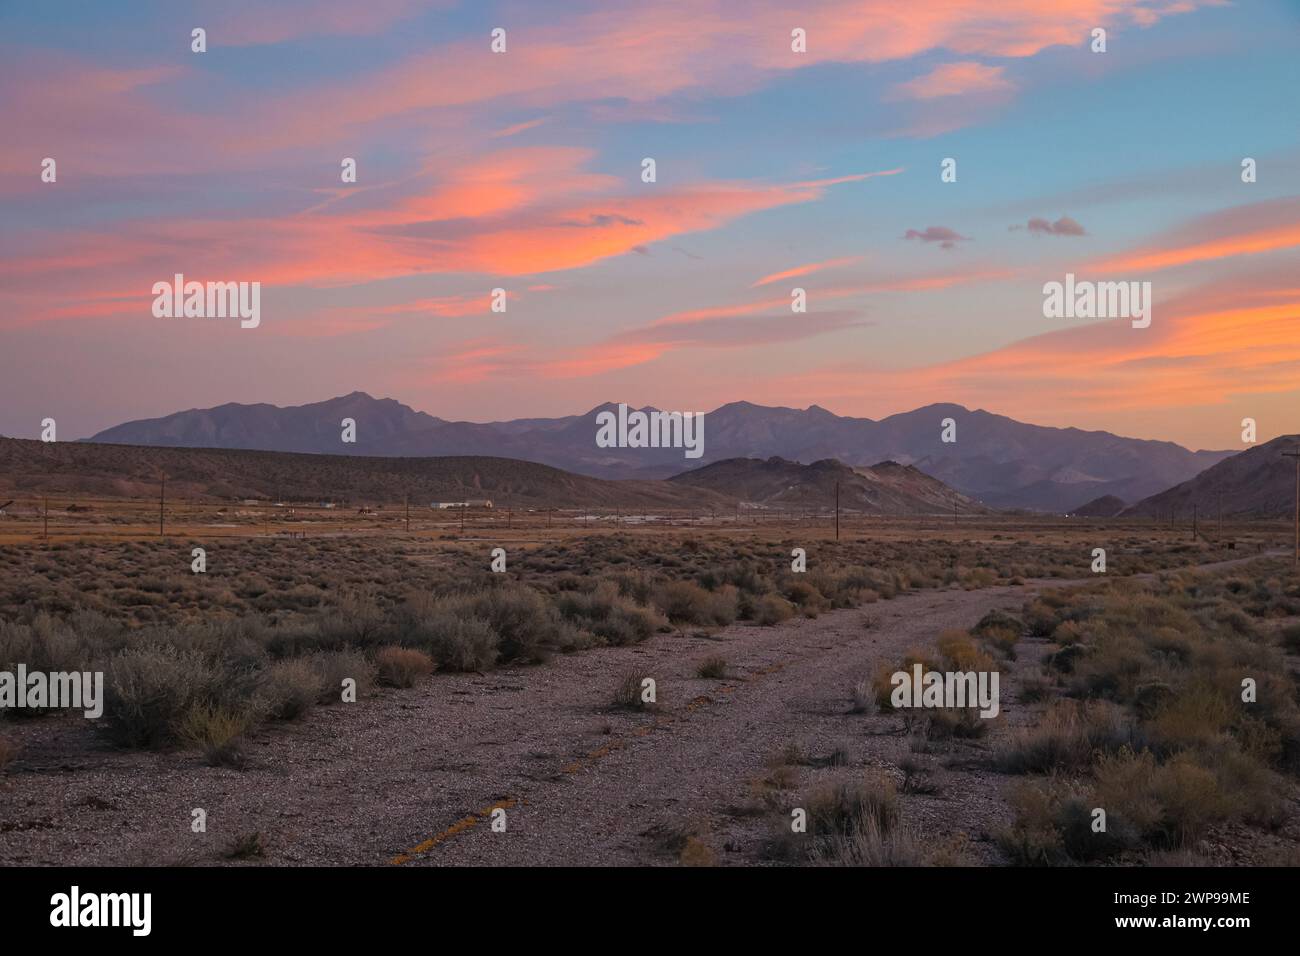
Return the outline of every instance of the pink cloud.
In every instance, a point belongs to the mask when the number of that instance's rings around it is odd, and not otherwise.
[[[1004,76],[1004,67],[987,65],[972,61],[966,61],[941,65],[928,73],[906,82],[897,84],[891,92],[891,98],[924,100],[951,96],[1007,92],[1015,88]]]

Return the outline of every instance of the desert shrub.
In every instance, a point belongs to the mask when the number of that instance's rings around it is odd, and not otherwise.
[[[794,613],[794,608],[789,601],[776,594],[766,594],[759,598],[754,605],[753,619],[760,625],[769,626],[780,623],[792,617]]]
[[[988,587],[996,583],[998,576],[994,570],[987,568],[974,568],[965,570],[958,576],[965,590],[973,590]]]
[[[871,680],[871,684],[876,706],[881,713],[894,712],[892,697],[894,690],[893,675],[901,670],[911,675],[914,664],[921,664],[923,672],[942,670],[941,661],[935,658],[929,652],[917,649],[912,649],[906,653],[897,667],[881,663]]]
[[[1056,626],[1052,632],[1050,639],[1057,644],[1064,646],[1078,644],[1084,637],[1083,625],[1076,621],[1064,621]]]
[[[1041,598],[1029,602],[1025,607],[1023,614],[1023,622],[1030,634],[1037,637],[1050,637],[1058,623],[1057,612]]]
[[[578,629],[569,622],[536,590],[522,585],[506,584],[487,589],[467,599],[471,615],[485,621],[499,637],[499,652],[502,660],[526,663],[537,663],[545,660],[549,652],[572,650],[586,643]]]
[[[419,680],[433,673],[435,665],[430,656],[418,650],[390,645],[380,648],[376,654],[375,661],[379,683],[389,687],[408,688],[414,686]]]
[[[400,640],[403,645],[423,649],[428,652],[442,669],[455,672],[488,670],[495,665],[500,655],[500,637],[488,622],[474,615],[472,604],[468,599],[433,600],[421,598],[409,601],[398,610]]]
[[[179,651],[165,644],[126,649],[111,659],[106,677],[105,698],[105,726],[116,741],[130,747],[151,747],[163,745],[174,739],[178,723],[191,708],[215,697],[214,676],[202,656],[192,651]]]
[[[794,578],[783,583],[782,590],[783,596],[794,605],[803,610],[814,609],[825,603],[825,596],[814,586],[805,580]]]
[[[1021,682],[1020,698],[1023,702],[1032,703],[1046,700],[1051,697],[1054,689],[1054,683],[1047,675],[1040,673],[1026,675]]]
[[[373,594],[345,593],[338,597],[332,607],[326,609],[316,618],[317,644],[318,649],[340,649],[346,647],[370,647],[391,637],[393,622],[379,607]]]
[[[656,586],[653,576],[643,571],[634,572],[620,572],[610,575],[609,580],[613,582],[618,589],[620,596],[631,599],[635,603],[642,606],[649,605],[653,598]]]
[[[1214,772],[1200,765],[1188,754],[1180,754],[1161,765],[1149,750],[1138,753],[1125,749],[1116,754],[1101,757],[1095,770],[1094,805],[1107,809],[1108,827],[1112,819],[1131,824],[1147,842],[1160,846],[1182,846],[1202,836],[1208,826],[1232,816],[1232,803],[1219,786]]]
[[[244,755],[240,746],[242,736],[251,728],[255,721],[253,713],[247,708],[234,708],[206,703],[199,703],[190,708],[180,720],[177,729],[177,736],[181,741],[202,751],[207,762],[212,766],[226,766],[238,769],[244,765]]]
[[[261,831],[253,831],[248,833],[238,835],[228,843],[223,853],[226,859],[237,860],[260,858],[265,857],[266,847],[266,841]]]
[[[851,689],[851,705],[850,712],[855,714],[872,713],[876,708],[876,689],[873,681],[869,679],[863,679],[856,682]]]
[[[643,700],[643,682],[649,677],[639,671],[625,673],[615,690],[612,703],[615,708],[633,710],[643,710],[652,705]]]
[[[295,719],[304,714],[314,706],[325,691],[324,681],[320,673],[306,658],[297,658],[273,663],[261,673],[259,685],[254,695],[254,706],[269,719],[286,721]]]
[[[620,593],[618,587],[613,582],[602,582],[591,592],[572,591],[562,593],[556,597],[556,606],[562,615],[608,643],[617,646],[639,643],[667,625],[667,620],[651,607],[642,606]]]
[[[978,648],[967,632],[959,629],[946,629],[939,634],[936,645],[948,669],[958,671],[982,670],[986,671],[996,669],[992,659]]]
[[[320,679],[321,691],[316,702],[327,705],[342,701],[343,681],[354,680],[358,699],[373,689],[376,675],[375,666],[359,651],[349,650],[315,652],[307,660]]]
[[[1115,751],[1129,742],[1129,730],[1120,708],[1106,702],[1084,704],[1071,700],[1061,700],[1052,705],[1037,723],[1020,729],[995,751],[994,761],[999,770],[1009,773],[1046,773],[1056,771],[1074,772],[1088,769],[1099,754]]]
[[[1152,661],[1140,638],[1131,632],[1109,631],[1090,644],[1067,647],[1052,657],[1054,665],[1061,659],[1060,655],[1082,648],[1086,650],[1073,657],[1070,684],[1072,691],[1079,696],[1093,696],[1125,701],[1132,700],[1137,687],[1152,670]]]
[[[906,867],[927,865],[929,860],[919,841],[910,830],[897,827],[883,827],[876,819],[869,817],[853,827],[848,833],[836,834],[813,846],[809,855],[811,862],[818,865],[868,867]]]
[[[701,661],[697,668],[697,676],[706,679],[723,679],[726,675],[726,662],[724,658],[717,656],[711,656]]]
[[[970,631],[977,637],[984,637],[987,631],[994,629],[1004,629],[1012,631],[1019,635],[1025,631],[1025,624],[1022,619],[1006,612],[994,609],[985,614]]]
[[[1162,702],[1152,708],[1152,716],[1142,725],[1149,743],[1159,754],[1210,744],[1225,732],[1234,716],[1231,698],[1203,682],[1197,681],[1169,693]],[[1143,685],[1143,690],[1149,698],[1152,689],[1151,685]]]
[[[726,585],[716,591],[711,592],[689,581],[669,581],[659,586],[655,592],[654,603],[674,624],[723,625],[732,623],[736,618],[738,611],[738,592],[734,586]]]
[[[815,837],[843,836],[850,835],[869,821],[884,830],[891,828],[898,818],[898,800],[893,782],[882,774],[870,775],[859,781],[838,781],[822,785],[807,795],[805,802],[808,818],[808,833]]]
[[[978,707],[945,707],[943,708],[928,708],[923,711],[926,722],[926,735],[933,739],[957,738],[962,739],[977,739],[986,735],[994,719],[981,717]]]

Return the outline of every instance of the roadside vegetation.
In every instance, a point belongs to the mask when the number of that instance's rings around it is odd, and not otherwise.
[[[1023,608],[1026,630],[1048,642],[1042,674],[1026,685],[1046,700],[1042,717],[1010,737],[992,756],[997,770],[1020,777],[1008,789],[1016,820],[999,838],[1004,850],[1018,864],[1159,862],[1173,854],[1185,862],[1202,855],[1229,863],[1244,830],[1267,835],[1290,824],[1300,773],[1300,707],[1298,703],[1300,586],[1288,562],[1269,559],[1251,565],[1248,573],[1179,572],[1142,582],[1113,581],[1098,586],[1046,593]],[[1296,864],[1294,857],[1270,862]]]
[[[1076,577],[1087,573],[1087,548],[1002,542],[781,541],[768,538],[618,533],[568,538],[513,552],[506,575],[488,571],[487,545],[333,537],[310,540],[231,539],[209,546],[207,572],[190,572],[190,552],[200,541],[65,543],[0,547],[0,667],[25,663],[29,670],[105,672],[106,707],[101,727],[118,746],[141,748],[187,745],[218,765],[242,766],[241,738],[259,725],[298,719],[316,707],[338,703],[350,687],[361,698],[379,686],[407,689],[437,671],[486,671],[501,665],[541,663],[556,654],[643,641],[655,633],[744,623],[760,626],[893,598],[914,589],[1015,584],[1030,575]],[[1115,566],[1133,571],[1222,555],[1138,538],[1116,546]],[[954,660],[1013,654],[1017,635],[995,620],[971,637],[954,636],[941,651]],[[810,552],[807,573],[790,571],[790,550],[800,545]],[[948,725],[931,731],[959,736],[970,731],[962,715],[948,715]],[[725,675],[725,663],[715,660],[702,670],[708,677]]]

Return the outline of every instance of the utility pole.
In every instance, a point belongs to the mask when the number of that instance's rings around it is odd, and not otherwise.
[[[1300,568],[1300,451],[1282,452],[1284,457],[1293,457],[1296,461],[1296,487],[1295,534],[1295,565]]]
[[[160,486],[160,500],[159,517],[160,537],[164,536],[164,517],[165,495],[165,474],[160,476],[161,481]]]
[[[410,529],[410,518],[409,497],[409,493],[405,497],[405,530],[409,535]]]
[[[1194,502],[1193,507],[1193,521],[1192,532],[1193,542],[1197,541],[1198,527],[1197,521],[1198,517],[1198,506]]]
[[[462,504],[459,509],[460,513],[460,533],[462,536],[464,532],[465,514],[467,508],[467,504]]]
[[[1218,517],[1218,536],[1222,538],[1223,525],[1222,524],[1223,519],[1222,502],[1222,488],[1217,489]]]
[[[837,480],[836,484],[835,511],[835,535],[837,542],[840,538],[840,484]]]
[[[43,537],[48,540],[48,515],[49,511],[48,506],[48,499],[47,497],[43,499]]]

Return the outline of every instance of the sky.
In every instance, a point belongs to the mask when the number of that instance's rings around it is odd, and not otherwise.
[[[936,402],[954,402],[1040,424],[1098,429],[1203,448],[1242,448],[1242,418],[1255,418],[1260,442],[1300,426],[1300,0],[865,0],[518,3],[317,0],[96,3],[0,4],[0,434],[33,438],[54,417],[60,439],[85,437],[119,422],[230,402],[296,405],[361,390],[449,419],[480,421],[577,414],[607,401],[702,412],[738,400],[877,418]],[[154,316],[154,285],[180,273],[190,282],[260,282],[260,324],[245,329],[238,318]],[[1151,324],[1141,329],[1128,317],[1048,317],[1043,286],[1069,274],[1081,281],[1151,283]],[[343,159],[356,160],[356,182],[343,182]],[[505,312],[492,311],[493,289],[504,289]],[[194,52],[193,29],[205,30],[206,51]]]

